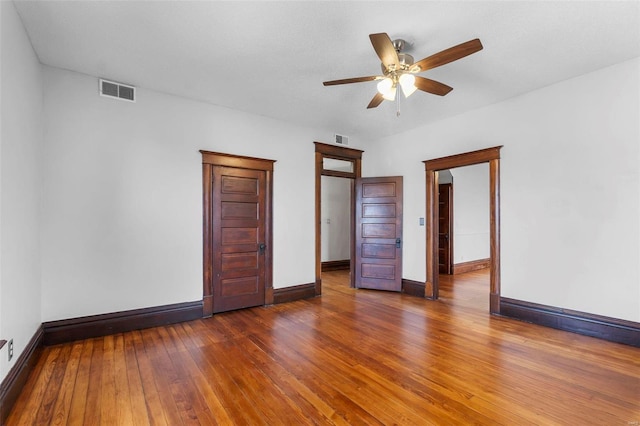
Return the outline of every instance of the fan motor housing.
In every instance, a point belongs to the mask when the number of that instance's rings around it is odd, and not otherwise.
[[[400,68],[399,71],[408,71],[414,63],[414,59],[412,55],[405,53],[398,52],[398,59],[400,64]],[[384,64],[381,63],[381,67],[383,74],[385,74],[386,75],[388,71]]]
[[[392,41],[393,46],[396,51],[400,65],[400,71],[407,71],[414,63],[414,57],[408,53],[402,52],[407,45],[406,41],[402,39],[397,39]],[[387,70],[383,63],[381,64],[381,68],[384,74],[386,75]]]
[[[398,54],[398,58],[401,65],[404,66],[406,65],[408,67],[414,64],[414,60],[413,56],[407,53],[403,53],[399,52]]]

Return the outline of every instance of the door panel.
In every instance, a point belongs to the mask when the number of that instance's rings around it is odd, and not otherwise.
[[[256,219],[258,217],[257,204],[255,203],[224,202],[223,201],[222,208],[222,216],[228,218]]]
[[[401,291],[402,285],[402,177],[381,177],[377,178],[356,178],[356,233],[355,286],[361,288],[395,291]]]
[[[389,238],[394,239],[397,233],[395,224],[364,223],[362,223],[362,236],[365,238]],[[364,219],[364,215],[361,217]]]
[[[394,280],[396,276],[396,271],[394,265],[384,265],[369,263],[363,263],[362,268],[362,277],[365,278],[381,279],[386,280]]]
[[[362,243],[362,256],[366,258],[372,258],[374,257],[391,259],[395,258],[396,254],[396,244],[382,244],[366,243]]]
[[[259,258],[257,253],[250,252],[248,253],[223,253],[221,256],[221,271],[227,271],[241,269],[255,269],[259,267]]]
[[[237,278],[229,278],[221,280],[221,295],[226,298],[231,297],[250,295],[258,292],[258,280],[254,277],[241,277]]]
[[[265,242],[265,196],[266,180],[264,171],[232,168],[228,167],[215,167],[213,173],[212,197],[213,213],[213,309],[215,313],[265,304],[265,248],[260,248]]]
[[[226,194],[246,194],[253,195],[257,193],[258,189],[258,183],[257,179],[235,176],[225,175],[221,177],[222,181],[222,191]]]
[[[396,204],[375,204],[373,205],[363,205],[363,217],[396,217]]]
[[[362,192],[362,196],[366,198],[395,197],[397,187],[395,182],[385,182],[365,183],[363,180]],[[362,178],[365,179],[370,179],[368,178]]]
[[[446,274],[452,274],[452,268],[453,237],[452,230],[452,205],[453,201],[452,192],[453,191],[452,184],[439,184],[439,206],[438,210],[439,214],[438,231],[439,229],[438,254],[439,273]]]

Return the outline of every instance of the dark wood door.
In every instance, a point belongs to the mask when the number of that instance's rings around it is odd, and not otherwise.
[[[360,178],[356,179],[356,240],[355,287],[401,292],[402,285],[402,177],[392,177]]]
[[[271,248],[266,246],[265,231],[265,190],[266,184],[265,171],[223,167],[214,167],[212,185],[213,279],[213,312],[216,313],[265,304],[265,252]]]
[[[452,254],[453,250],[452,225],[452,205],[453,201],[452,192],[453,191],[452,184],[448,183],[439,185],[439,206],[438,211],[439,215],[438,230],[439,242],[438,249],[439,273],[448,274],[452,274]]]

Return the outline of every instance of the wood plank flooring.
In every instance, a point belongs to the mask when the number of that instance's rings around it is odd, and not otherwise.
[[[463,424],[510,425],[637,425],[640,420],[640,349],[488,315],[488,271],[441,277],[441,301],[433,302],[401,294],[350,289],[344,270],[323,273],[323,297],[308,300],[219,314],[213,318],[59,345],[45,348],[9,418],[7,425],[192,425],[237,424],[248,425]]]

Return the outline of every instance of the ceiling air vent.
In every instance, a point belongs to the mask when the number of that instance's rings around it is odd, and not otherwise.
[[[135,87],[122,84],[106,80],[101,79],[99,80],[100,86],[100,95],[127,101],[135,102]]]
[[[335,143],[337,144],[348,145],[348,136],[341,135],[337,134],[335,134]]]

